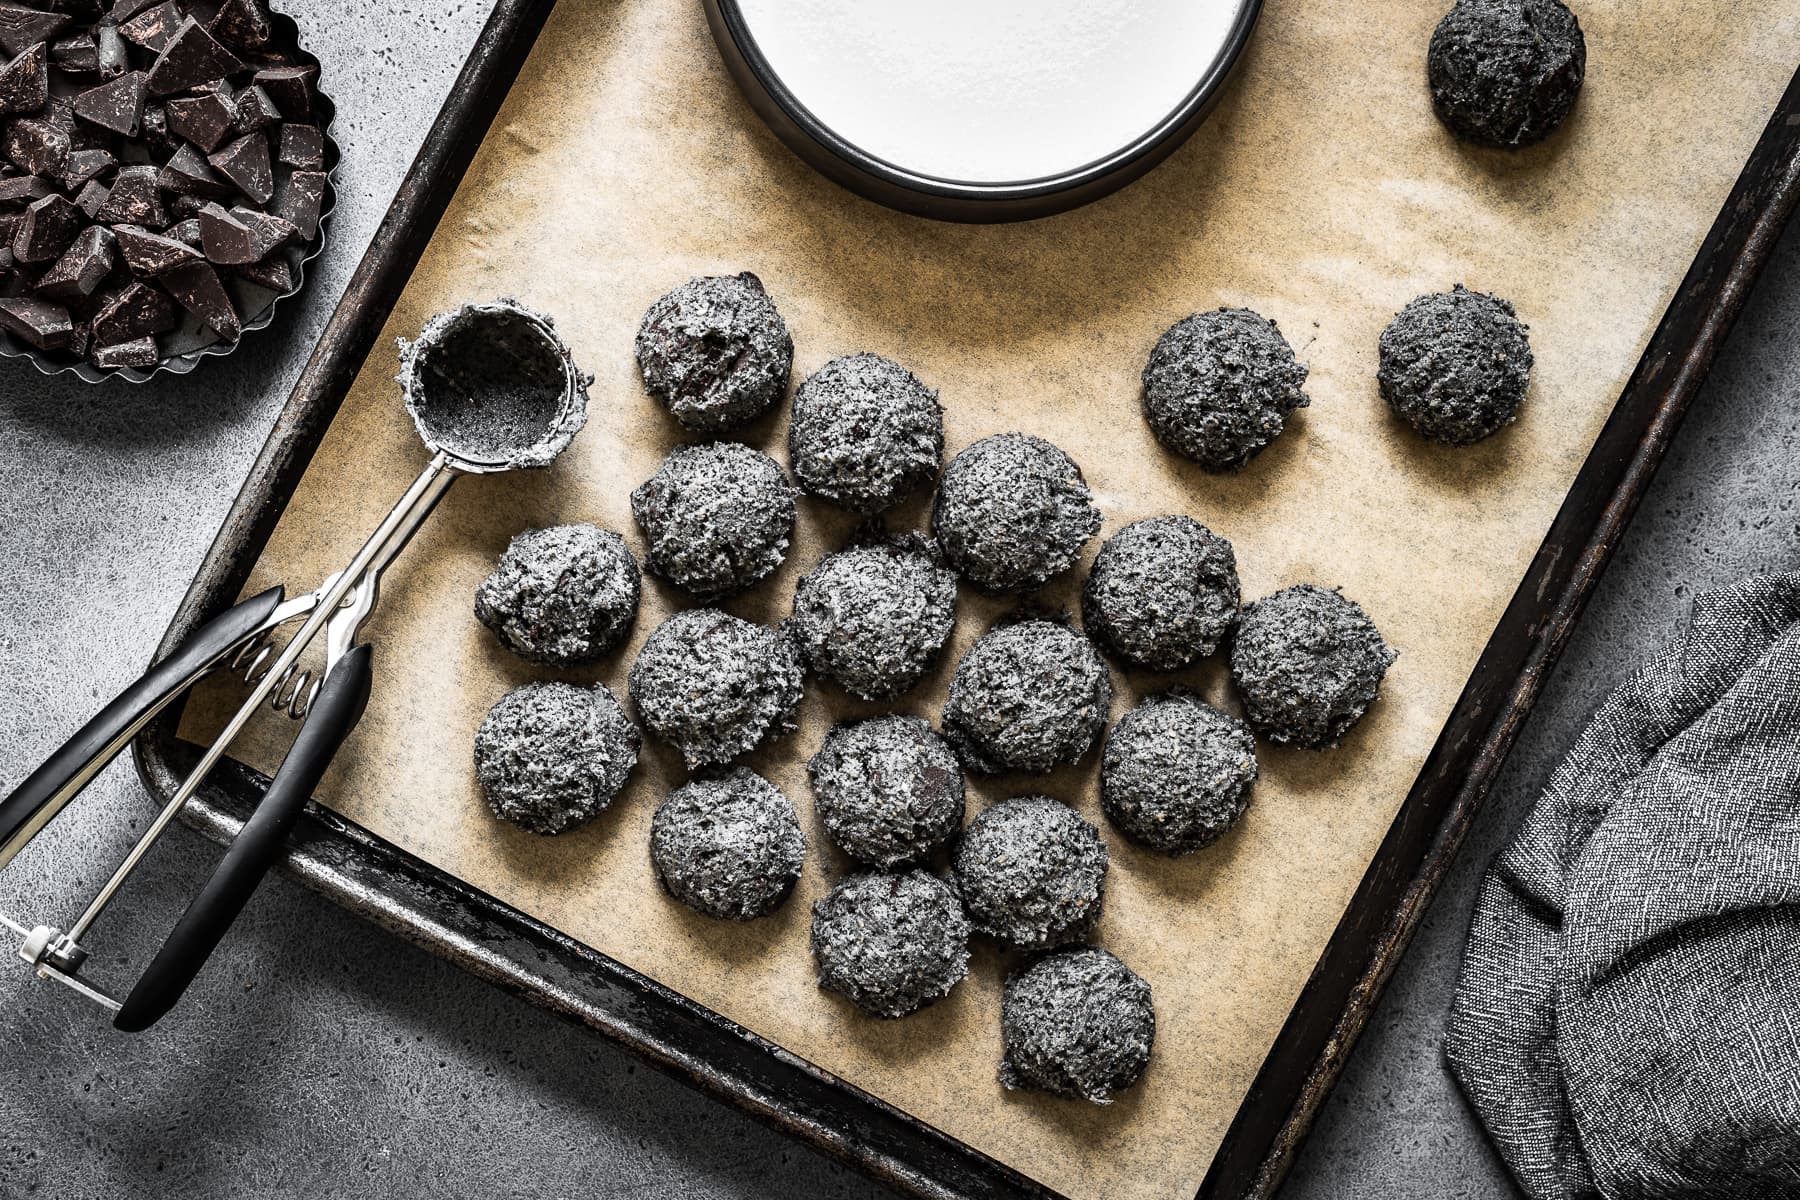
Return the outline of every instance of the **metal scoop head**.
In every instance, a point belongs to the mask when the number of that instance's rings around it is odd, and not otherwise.
[[[586,421],[587,389],[592,377],[582,373],[548,317],[504,297],[491,303],[470,304],[431,319],[413,342],[402,341],[400,381],[405,406],[425,444],[463,472],[478,474],[548,466],[567,446]]]

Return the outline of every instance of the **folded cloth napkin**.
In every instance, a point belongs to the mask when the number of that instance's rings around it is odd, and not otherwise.
[[[1737,1200],[1800,1197],[1800,572],[1758,577],[1700,597],[1686,632],[1607,701],[1554,776],[1538,807],[1483,880],[1445,1045],[1450,1067],[1525,1193],[1537,1200],[1716,1197]]]

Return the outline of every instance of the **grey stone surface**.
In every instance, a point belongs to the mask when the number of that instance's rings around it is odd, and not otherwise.
[[[509,998],[279,878],[262,888],[181,1009],[145,1036],[119,1036],[85,1003],[0,962],[0,1197],[120,1198],[509,1196],[872,1197],[878,1188],[638,1064],[592,1035]],[[144,666],[482,21],[485,2],[314,0],[291,6],[327,68],[345,157],[330,247],[290,318],[183,381],[143,389],[79,387],[0,364],[0,781],[14,782]],[[1785,333],[1800,309],[1800,238],[1789,237],[1706,391],[1425,927],[1368,1032],[1285,1192],[1287,1200],[1502,1197],[1509,1189],[1444,1073],[1437,1050],[1476,876],[1516,823],[1594,705],[1680,620],[1697,589],[1795,562],[1800,354]],[[143,789],[120,762],[0,877],[0,912],[61,918],[94,889],[151,814]],[[216,848],[178,827],[150,858],[128,901],[96,926],[94,975],[117,982],[139,966],[216,859]]]

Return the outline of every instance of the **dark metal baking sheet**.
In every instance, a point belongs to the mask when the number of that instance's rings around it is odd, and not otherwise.
[[[1795,77],[1691,267],[1475,669],[1439,739],[1243,1103],[1199,1191],[1199,1200],[1272,1195],[1396,965],[1761,268],[1800,196],[1800,76]],[[1037,1197],[1055,1193],[639,974],[398,849],[326,809],[309,804],[282,869],[358,913],[535,1003],[579,1021],[675,1076],[910,1194],[932,1197]],[[207,617],[233,602],[431,236],[552,7],[553,0],[500,0],[158,650],[164,654]],[[232,837],[266,787],[267,779],[228,759],[182,817],[215,840]],[[197,750],[174,735],[181,714],[172,711],[134,746],[140,772],[156,797],[169,797]]]

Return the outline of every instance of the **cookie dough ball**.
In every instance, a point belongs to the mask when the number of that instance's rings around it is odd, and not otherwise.
[[[793,727],[792,715],[802,696],[802,674],[797,651],[786,634],[710,609],[681,611],[668,619],[645,641],[628,677],[631,696],[648,728],[681,752],[688,769],[726,763]]]
[[[1005,984],[1002,1008],[1003,1055],[999,1078],[1007,1089],[1031,1087],[1104,1105],[1139,1079],[1147,1067],[1156,1031],[1150,985],[1111,954],[1098,948],[1080,948],[1049,955],[1010,976]]]
[[[836,358],[804,381],[795,394],[789,436],[790,463],[802,490],[854,513],[873,514],[893,507],[910,492],[936,478],[943,452],[943,417],[935,392],[898,364],[879,355],[865,353]]]
[[[954,626],[957,591],[954,575],[940,565],[931,544],[917,536],[858,546],[827,556],[797,584],[790,628],[810,669],[867,701],[893,698],[912,688],[936,662]]]
[[[1428,49],[1428,78],[1438,117],[1461,139],[1477,144],[1507,148],[1527,146],[1543,140],[1565,120],[1577,100],[1585,75],[1586,50],[1584,37],[1576,16],[1558,0],[1460,0],[1436,27]]]
[[[1421,296],[1405,306],[1380,337],[1378,381],[1382,395],[1395,413],[1428,439],[1456,446],[1482,440],[1515,420],[1526,393],[1533,361],[1525,327],[1508,301],[1457,285],[1451,292]]]
[[[1087,937],[1099,917],[1109,854],[1097,828],[1067,805],[1045,796],[1026,796],[1004,800],[986,809],[971,823],[956,848],[954,869],[957,886],[975,929],[1027,950],[1056,945]]]
[[[736,276],[696,277],[661,297],[646,312],[636,338],[636,356],[645,386],[684,428],[702,434],[723,434],[751,422],[774,406],[785,392],[792,366],[792,337],[759,279],[748,272]]]
[[[671,793],[658,808],[652,820],[650,851],[655,873],[672,896],[706,916],[728,920],[747,920],[770,914],[784,903],[801,875],[806,841],[793,805],[777,788],[753,771],[740,767],[721,777],[694,780]]]
[[[1054,621],[1028,620],[998,627],[981,638],[962,658],[953,677],[943,717],[944,732],[968,768],[986,775],[1008,770],[1041,773],[1080,760],[1104,727],[1112,697],[1111,677],[1088,639]]]
[[[1215,473],[1240,469],[1282,433],[1289,414],[1311,403],[1302,388],[1308,373],[1273,322],[1246,308],[1223,308],[1190,316],[1172,326],[1156,344],[1143,371],[1142,407],[1153,432],[1162,445]]]
[[[1168,516],[1136,521],[1106,540],[1096,558],[1083,591],[1083,617],[1086,630],[1103,649],[1125,664],[1156,670],[1176,670],[1214,653],[1236,620],[1241,596],[1232,543],[1187,516]]]
[[[854,859],[888,870],[925,858],[962,824],[966,788],[961,768],[950,748],[921,717],[891,715],[835,724],[807,766],[818,813],[832,842]]]
[[[490,709],[477,730],[474,743],[475,775],[494,815],[534,833],[555,835],[591,820],[615,800],[637,761],[641,736],[610,691],[598,684],[590,689],[563,683],[532,683],[511,691]]]
[[[976,586],[991,593],[1034,589],[1074,564],[1083,546],[1100,527],[1101,517],[1076,463],[1048,441],[1024,434],[1008,433],[987,437],[962,450],[945,470],[932,515],[933,531],[950,566]]]
[[[1178,691],[1147,699],[1122,718],[1110,731],[1103,750],[1100,776],[1102,808],[1111,822],[1133,840],[1170,856],[1184,855],[1208,845],[1224,834],[1246,810],[1258,772],[1254,738],[1246,725],[1190,694]]]
[[[573,665],[593,661],[622,643],[637,615],[642,590],[638,565],[620,535],[582,523],[527,530],[514,537],[495,568],[476,591],[475,614],[509,650],[534,663]]]
[[[1267,740],[1318,749],[1335,744],[1364,714],[1377,695],[1382,678],[1397,656],[1359,605],[1336,592],[1309,583],[1288,587],[1246,607],[1232,645],[1230,670],[1251,727]]]
[[[921,869],[899,874],[872,874],[847,877],[815,904],[811,940],[821,987],[840,993],[871,1015],[888,1018],[904,1017],[944,996],[967,975],[969,923],[951,887]]]
[[[651,570],[699,600],[712,601],[739,593],[771,574],[785,558],[795,521],[794,489],[773,459],[741,443],[719,442],[678,447],[631,497],[632,512],[648,544],[646,561]]]

